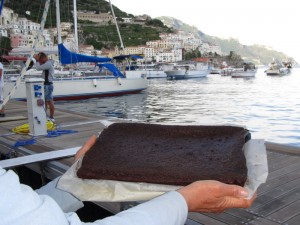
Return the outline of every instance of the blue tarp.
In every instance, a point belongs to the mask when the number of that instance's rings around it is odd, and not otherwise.
[[[73,64],[81,62],[92,62],[96,63],[103,62],[107,62],[111,61],[111,58],[97,57],[93,56],[89,56],[72,52],[65,48],[66,47],[62,44],[60,44],[58,45],[59,57],[61,64],[65,65],[68,64]]]
[[[0,5],[0,17],[2,15],[2,11],[4,4],[4,0],[1,0]]]
[[[119,69],[113,64],[109,63],[101,63],[103,64],[98,64],[98,65],[101,69],[104,68],[105,68],[112,72],[115,77],[118,77],[125,78],[125,77]]]
[[[138,55],[118,55],[120,56],[116,56],[112,58],[118,60],[123,60],[127,58],[138,59],[142,59],[144,58]]]

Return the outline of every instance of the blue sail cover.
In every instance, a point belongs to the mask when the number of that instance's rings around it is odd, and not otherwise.
[[[125,77],[122,73],[114,64],[108,63],[101,63],[103,64],[98,64],[99,68],[105,68],[112,72],[115,77],[118,77],[125,78]]]
[[[112,58],[118,60],[123,60],[127,58],[138,59],[143,59],[143,57],[138,55],[118,55],[120,56],[116,56]]]
[[[4,3],[4,0],[1,0],[0,3],[0,17],[2,15],[2,11]]]
[[[93,56],[89,56],[81,54],[78,54],[70,51],[62,44],[60,44],[58,45],[59,57],[61,64],[65,65],[68,64],[73,64],[81,62],[92,62],[94,63],[107,62],[111,61],[111,58],[97,57]]]

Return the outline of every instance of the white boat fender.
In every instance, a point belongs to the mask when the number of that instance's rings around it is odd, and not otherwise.
[[[93,83],[94,87],[97,87],[97,80],[95,79],[93,79]]]
[[[122,81],[120,77],[118,77],[117,80],[118,84],[121,85],[122,85]]]

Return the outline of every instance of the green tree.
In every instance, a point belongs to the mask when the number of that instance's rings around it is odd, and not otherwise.
[[[8,55],[8,54],[11,50],[12,49],[11,46],[11,42],[9,38],[5,37],[0,37],[0,55]]]

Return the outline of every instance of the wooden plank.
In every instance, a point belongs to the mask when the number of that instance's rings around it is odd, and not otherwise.
[[[5,169],[6,168],[14,167],[24,165],[33,163],[38,162],[47,161],[61,158],[74,156],[76,153],[80,148],[81,147],[76,147],[78,148],[71,148],[62,150],[54,151],[43,153],[21,157],[5,160],[1,160],[0,162],[0,166]]]
[[[257,219],[252,221],[249,223],[246,224],[253,225],[277,225],[281,224],[273,221],[270,221],[270,220],[263,218],[257,218]]]
[[[282,168],[283,167],[287,165],[293,164],[294,163],[298,163],[300,161],[299,158],[300,157],[287,157],[287,158],[279,160],[273,163],[269,164],[269,172],[272,172]]]
[[[258,207],[269,204],[269,202],[273,201],[274,199],[278,198],[295,189],[299,187],[300,182],[300,178],[297,179],[292,181],[288,183],[286,183],[277,188],[269,190],[271,191],[263,194],[264,195],[259,195],[257,199],[254,202],[251,208],[252,210]]]
[[[293,172],[298,171],[300,170],[300,157],[299,160],[296,162],[292,164],[288,164],[288,165],[270,173],[269,173],[268,177],[268,181],[272,181],[270,180],[275,179],[285,174],[288,174]]]
[[[300,215],[298,215],[296,216],[291,219],[287,221],[286,221],[285,225],[299,225],[300,223],[299,224],[300,219]]]
[[[222,222],[218,220],[212,218],[206,215],[199,213],[189,213],[188,218],[189,218],[199,223],[206,225],[211,225],[209,224],[218,225],[227,225],[227,223]]]
[[[10,116],[6,117],[0,118],[0,123],[8,122],[13,121],[27,120],[27,117],[21,116]]]
[[[271,164],[278,160],[284,159],[290,157],[290,156],[284,154],[274,153],[273,155],[269,154],[267,154],[268,162]],[[269,156],[270,155],[272,156]]]
[[[251,221],[257,218],[257,216],[248,211],[244,209],[228,209],[230,210],[226,210],[226,213],[248,221]]]
[[[267,151],[267,155],[268,161],[273,160],[273,159],[281,156],[285,156],[282,154],[269,151]]]
[[[263,217],[269,216],[271,214],[283,208],[300,199],[300,188],[297,188],[280,197],[275,199],[267,204],[257,208],[253,210],[251,210],[251,213],[256,213],[258,216]]]
[[[268,216],[269,219],[283,223],[289,220],[298,215],[300,215],[300,200],[299,200],[295,202],[280,210],[279,210],[272,214]],[[299,223],[300,225],[300,221],[299,219]]]
[[[263,194],[270,191],[275,188],[279,187],[283,185],[299,178],[300,178],[300,173],[292,173],[288,174],[281,176],[276,179],[270,180],[272,181],[267,181],[267,182],[260,190],[259,194]]]
[[[267,150],[279,153],[282,153],[287,154],[300,156],[300,147],[291,146],[279,144],[270,142],[266,142],[266,146]]]
[[[227,224],[234,225],[241,225],[246,223],[247,221],[247,219],[241,218],[239,218],[235,216],[225,213],[218,214],[208,213],[204,213],[204,215],[206,215],[210,217],[216,219],[214,220],[218,220]]]

